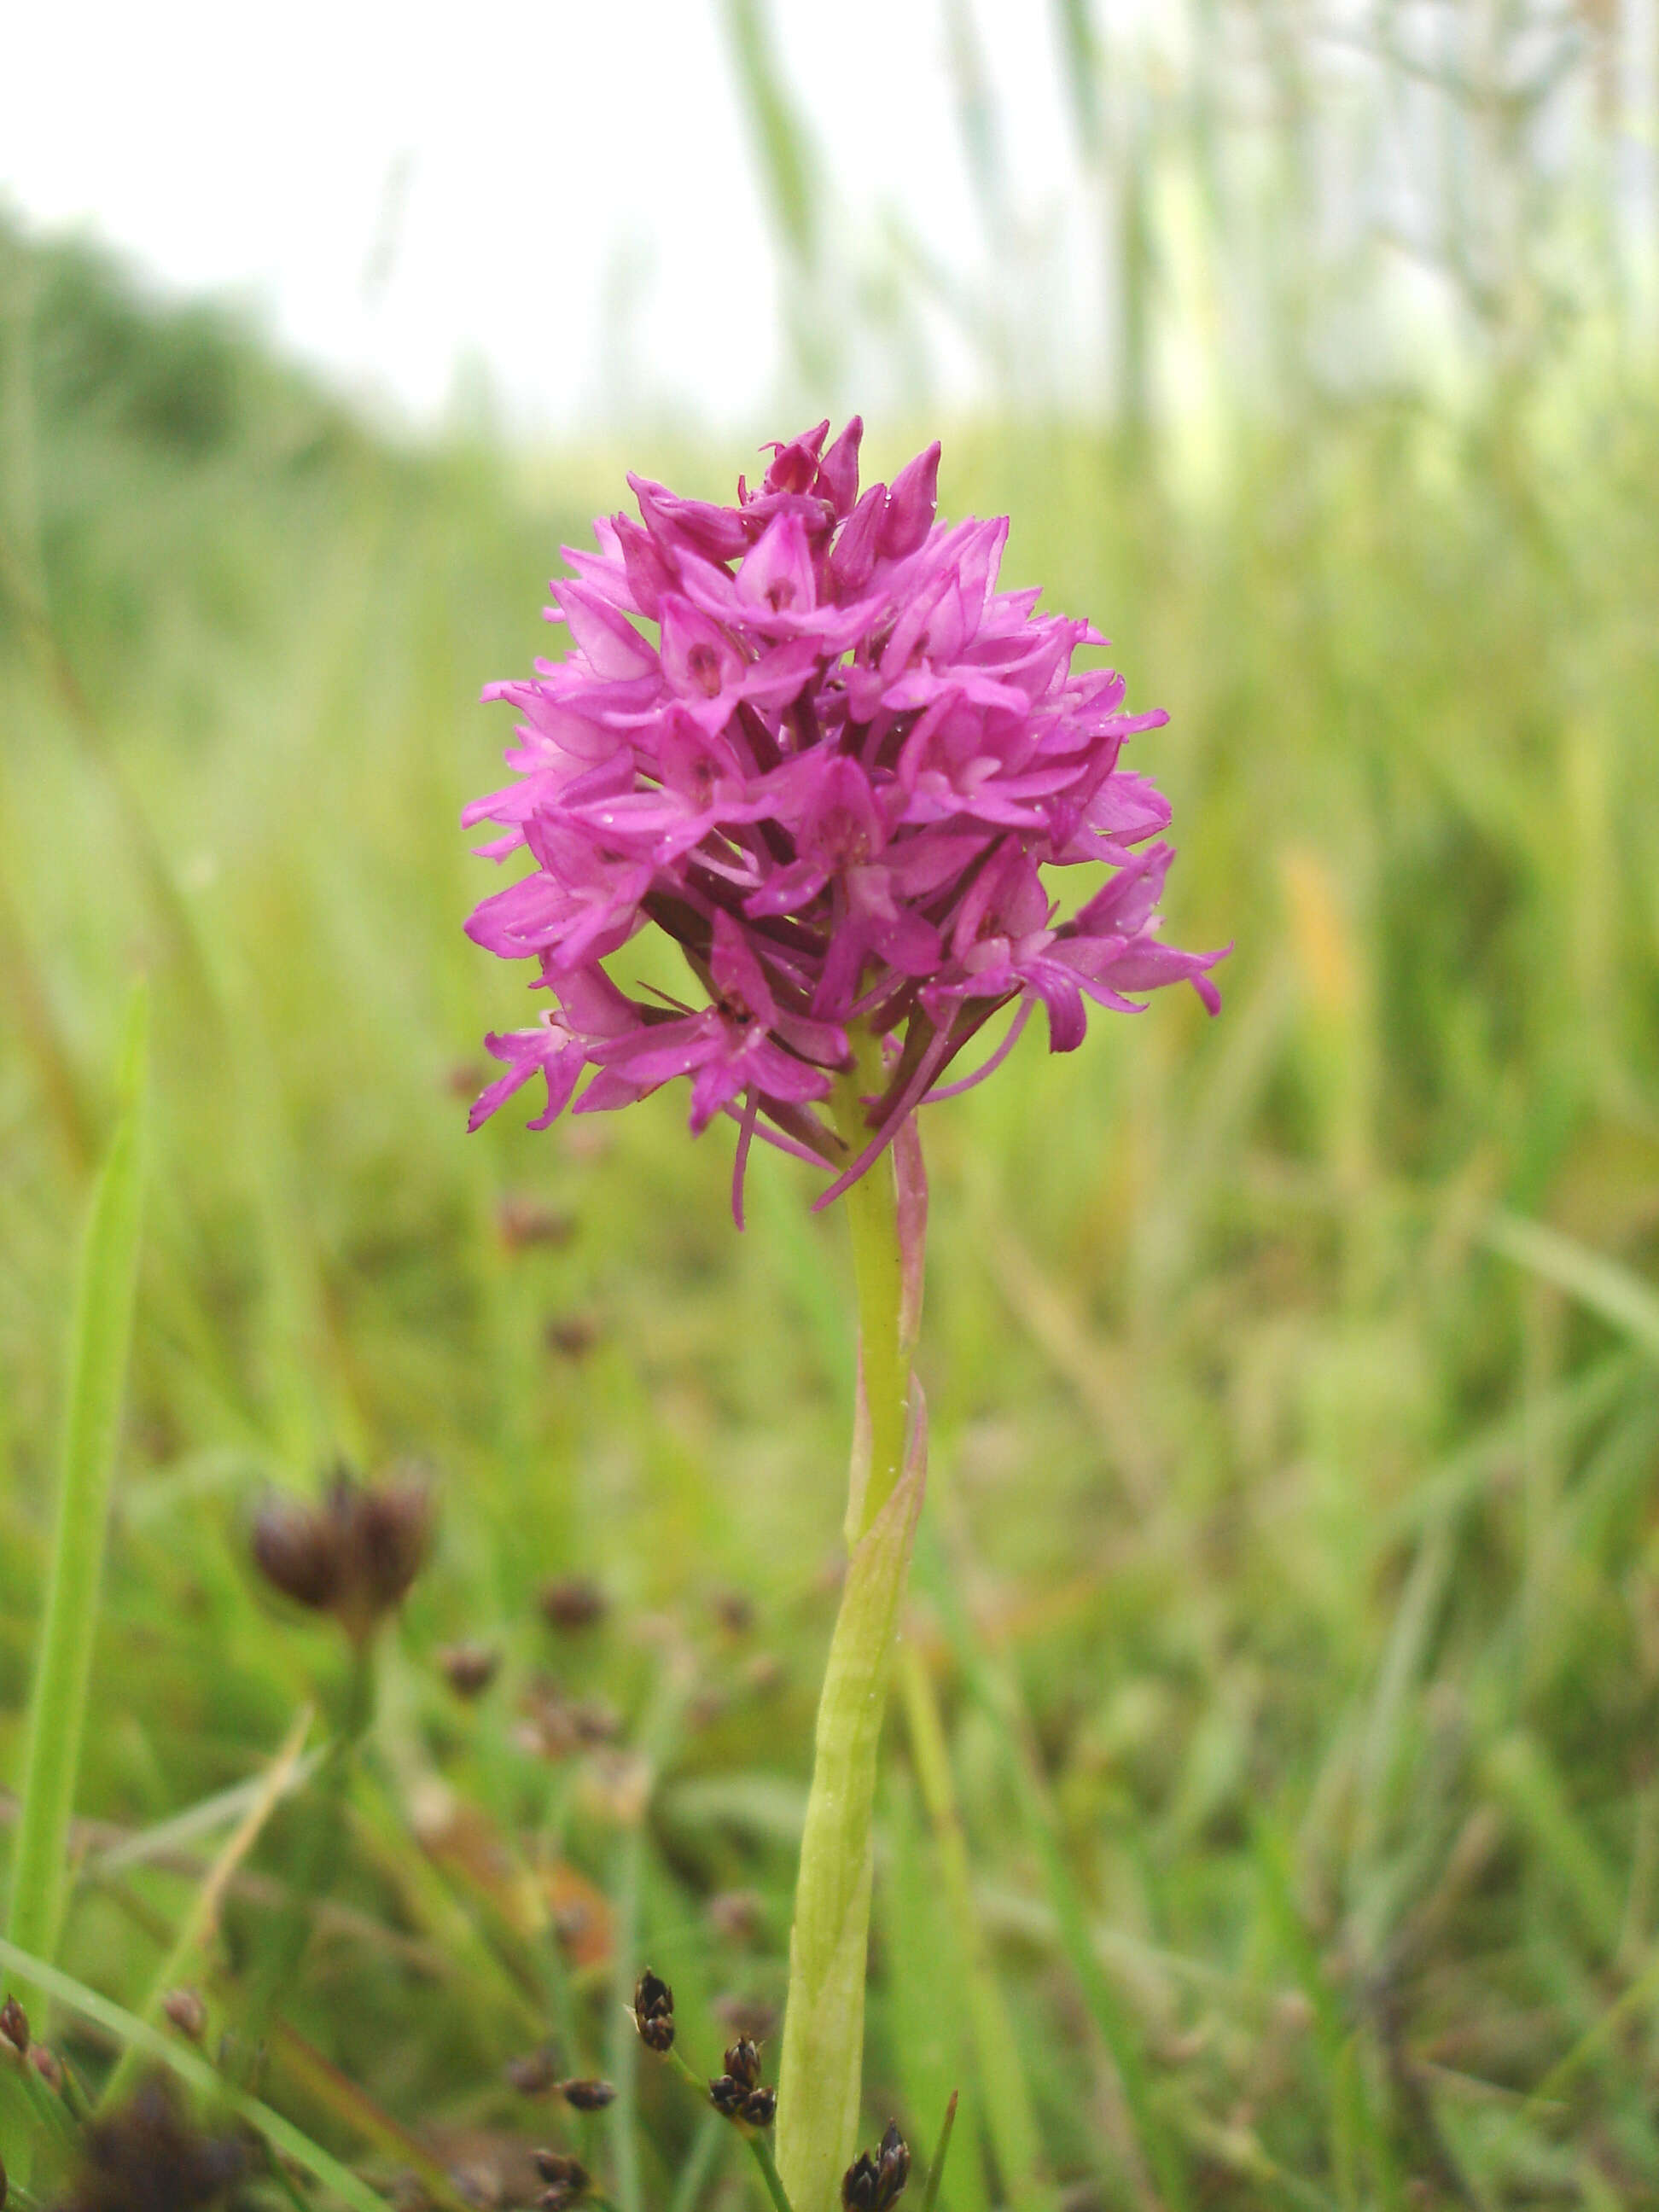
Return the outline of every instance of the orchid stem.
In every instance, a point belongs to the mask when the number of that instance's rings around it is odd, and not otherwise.
[[[860,1318],[860,1386],[847,1525],[850,1559],[821,1696],[798,1881],[777,2115],[777,2166],[794,2212],[836,2212],[841,2179],[854,2152],[861,2109],[865,1990],[873,1860],[872,1821],[880,1736],[893,1648],[925,1477],[925,1434],[918,1397],[913,1416],[909,1334],[915,1321],[904,1297],[907,1259],[919,1265],[921,1216],[917,1190],[905,1204],[891,1152],[848,1191]],[[854,1033],[856,1067],[839,1085],[832,1103],[842,1137],[854,1153],[869,1141],[864,1101],[883,1088],[879,1040]]]
[[[845,1194],[853,1250],[858,1306],[860,1414],[869,1425],[868,1469],[861,1480],[855,1461],[845,1531],[849,1549],[855,1546],[893,1490],[902,1469],[908,1411],[909,1360],[900,1332],[902,1267],[897,1227],[897,1198],[891,1157],[881,1159]],[[838,1128],[851,1153],[868,1141],[862,1097],[882,1088],[878,1047],[870,1039],[852,1074],[841,1079],[833,1102]]]

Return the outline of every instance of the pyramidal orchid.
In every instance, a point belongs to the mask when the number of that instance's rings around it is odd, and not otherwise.
[[[463,823],[497,830],[484,854],[531,866],[477,908],[467,931],[487,951],[531,963],[547,1001],[537,1021],[486,1040],[502,1071],[472,1108],[473,1128],[539,1077],[542,1128],[562,1114],[613,1110],[687,1078],[694,1135],[723,1115],[737,1123],[732,1207],[741,1226],[745,1169],[755,1135],[823,1169],[818,1206],[848,1199],[859,1302],[860,1382],[848,1518],[848,1569],[823,1692],[796,1904],[777,2124],[777,2166],[795,2212],[830,2212],[859,2128],[876,1748],[925,1469],[925,1412],[912,1374],[927,1206],[916,1109],[971,1087],[1002,1062],[1039,1006],[1054,1052],[1082,1043],[1090,1006],[1139,1013],[1146,992],[1183,980],[1215,1012],[1214,953],[1176,951],[1158,933],[1170,809],[1149,781],[1120,764],[1125,742],[1168,719],[1161,710],[1129,714],[1116,672],[1073,667],[1079,647],[1106,643],[1087,622],[1037,611],[1038,592],[997,588],[1008,522],[936,519],[937,442],[884,484],[860,488],[858,418],[828,445],[829,422],[775,447],[759,485],[717,507],[630,477],[638,511],[596,522],[597,550],[565,550],[574,574],[550,586],[569,651],[485,692],[517,710],[512,783],[467,807]],[[605,963],[645,929],[672,938],[684,958],[690,1003],[629,994]],[[1054,890],[1054,871],[1090,864],[1111,873],[1066,919]]]
[[[1036,611],[1036,592],[996,588],[1007,521],[936,521],[937,443],[885,485],[859,489],[859,420],[824,451],[829,423],[778,447],[760,485],[720,508],[631,477],[641,520],[619,514],[595,524],[599,550],[567,553],[576,575],[550,586],[572,647],[565,659],[486,690],[520,714],[510,786],[469,805],[463,821],[495,823],[494,859],[528,853],[532,869],[477,907],[468,933],[492,953],[533,962],[551,1003],[536,1024],[488,1040],[504,1070],[472,1109],[475,1127],[534,1076],[545,1081],[542,1127],[562,1112],[614,1109],[689,1076],[694,1134],[722,1113],[740,1124],[736,1208],[751,1133],[828,1164],[827,1204],[868,1171],[914,1109],[985,1074],[1040,1004],[1056,1052],[1082,1042],[1088,1004],[1138,1012],[1135,994],[1186,979],[1214,1009],[1213,955],[1176,951],[1158,935],[1157,902],[1172,854],[1159,839],[1170,811],[1152,784],[1119,764],[1124,740],[1168,719],[1124,711],[1124,680],[1112,670],[1073,671],[1076,648],[1105,642],[1088,623]],[[604,960],[647,927],[675,939],[703,1003],[684,1011],[628,996],[607,975]],[[849,1146],[829,1101],[854,1060],[854,1030],[883,1041],[855,1142]],[[1046,871],[1094,862],[1121,872],[1068,921],[1059,921]],[[1009,1036],[964,1081],[942,1079],[1002,1009],[1013,1009]]]

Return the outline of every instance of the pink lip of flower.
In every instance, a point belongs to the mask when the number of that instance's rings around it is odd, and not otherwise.
[[[532,872],[481,903],[467,927],[476,942],[507,958],[532,958],[557,1004],[532,1027],[488,1038],[504,1069],[473,1108],[474,1127],[537,1074],[547,1086],[542,1127],[564,1110],[605,1111],[687,1076],[694,1133],[720,1112],[740,1123],[734,1210],[751,1134],[836,1170],[822,1205],[868,1170],[923,1102],[969,1087],[1002,1062],[1036,1006],[1046,1009],[1051,1050],[1073,1050],[1085,1035],[1088,1004],[1139,1012],[1138,994],[1184,979],[1214,1012],[1213,954],[1178,951],[1156,933],[1170,811],[1153,785],[1118,765],[1124,741],[1164,721],[1162,712],[1127,714],[1115,672],[1072,672],[1076,648],[1105,642],[1087,623],[1037,613],[1037,592],[996,588],[1007,521],[935,523],[938,445],[860,495],[858,419],[826,447],[829,422],[775,446],[761,485],[724,508],[630,477],[641,513],[596,523],[597,551],[570,551],[574,575],[552,587],[572,650],[523,680],[489,686],[523,716],[507,763],[519,780],[465,809],[464,823],[496,824],[490,858],[527,849]],[[708,1004],[684,1011],[629,997],[601,963],[647,925],[677,940]],[[868,1140],[854,1158],[822,1110],[836,1073],[852,1067],[847,1025],[856,1019],[885,1039],[886,1085],[867,1105]],[[1042,870],[1104,860],[1118,872],[1069,921],[1056,921]],[[998,1008],[1014,1018],[991,1057],[966,1079],[941,1084],[943,1073]]]

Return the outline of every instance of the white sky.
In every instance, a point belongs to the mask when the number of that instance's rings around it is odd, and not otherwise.
[[[168,290],[228,290],[251,302],[288,346],[428,420],[444,406],[461,360],[483,360],[517,424],[547,434],[646,404],[736,422],[763,406],[782,372],[775,254],[715,0],[477,0],[468,8],[299,0],[259,8],[189,0],[61,2],[9,11],[0,81],[0,195],[35,228],[79,226],[123,250]],[[954,113],[941,0],[774,0],[772,17],[790,89],[810,114],[850,225],[872,226],[891,204],[945,264],[970,263],[981,241]],[[1078,189],[1046,0],[975,0],[975,15],[1001,104],[1009,169],[1029,210],[1076,205]],[[605,301],[634,299],[627,344],[606,347]],[[945,353],[943,380],[965,395],[975,374],[965,350]]]

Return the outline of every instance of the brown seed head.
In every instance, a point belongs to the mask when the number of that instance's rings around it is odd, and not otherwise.
[[[709,1923],[716,1934],[729,1943],[747,1944],[755,1941],[763,1928],[764,1909],[763,1899],[755,1890],[735,1890],[718,1893],[708,1899],[705,1909]]]
[[[580,1360],[592,1350],[599,1339],[599,1324],[592,1316],[579,1312],[550,1317],[545,1326],[545,1340],[550,1352],[568,1359]]]
[[[498,1200],[497,1224],[501,1240],[510,1251],[537,1246],[556,1248],[568,1243],[576,1225],[571,1214],[550,1208],[528,1195],[510,1194]]]
[[[771,2126],[775,2119],[777,2100],[776,2091],[769,2087],[757,2087],[750,2092],[744,2099],[740,2112],[741,2118],[750,2126],[764,2129]]]
[[[742,2083],[724,2074],[709,2081],[708,2092],[710,2101],[715,2110],[728,2118],[738,2118],[747,2092]]]
[[[379,1486],[365,1486],[356,1492],[353,1546],[356,1577],[367,1603],[376,1614],[400,1605],[423,1564],[429,1547],[435,1513],[430,1486],[420,1476],[406,1473]]]
[[[584,2191],[589,2185],[589,2175],[581,2162],[574,2156],[548,2149],[538,2149],[533,2154],[536,2170],[542,2179],[573,2197]]]
[[[500,1653],[490,1647],[477,1643],[467,1642],[445,1647],[439,1654],[439,1664],[453,1692],[469,1701],[481,1695],[492,1681],[500,1665]]]
[[[605,2080],[587,2078],[565,2080],[557,2085],[559,2093],[572,2108],[585,2112],[598,2112],[607,2107],[614,2101],[616,2092],[614,2086]]]
[[[334,1605],[343,1577],[344,1563],[338,1532],[329,1519],[296,1501],[271,1498],[260,1507],[253,1522],[251,1547],[255,1565],[269,1583],[283,1595],[311,1610],[327,1610]]]
[[[727,2031],[738,2037],[745,2036],[763,2044],[773,2036],[779,2022],[776,2008],[761,1999],[729,1993],[715,1998],[711,2009]]]
[[[203,2212],[218,2203],[246,2172],[246,2155],[240,2142],[205,2136],[188,2121],[168,2081],[160,2076],[142,2084],[125,2105],[87,2126],[82,2136],[82,2162],[68,2197],[58,2201],[58,2212]]]
[[[545,2094],[555,2083],[558,2071],[555,2055],[550,2049],[544,2049],[508,2060],[503,2070],[509,2086],[522,2096],[537,2096]]]
[[[909,2175],[911,2159],[909,2150],[895,2124],[890,2122],[875,2154],[863,2152],[843,2175],[841,2197],[845,2212],[886,2212],[903,2191]]]
[[[636,1985],[633,2010],[638,2032],[646,2046],[659,2054],[665,2054],[672,2048],[676,2036],[672,1987],[647,1969],[641,1975]]]
[[[712,1601],[713,1611],[719,1626],[733,1638],[741,1638],[750,1633],[755,1626],[755,1605],[752,1597],[745,1591],[732,1587],[716,1593]]]
[[[29,2048],[31,2032],[27,2013],[15,1995],[8,1993],[0,2008],[0,2036],[21,2056],[27,2055]]]
[[[578,1632],[593,1627],[604,1618],[609,1604],[602,1588],[589,1577],[571,1577],[551,1580],[543,1587],[539,1599],[540,1608],[549,1626],[563,1633]]]
[[[255,1564],[276,1589],[310,1610],[331,1612],[354,1639],[363,1640],[384,1614],[402,1601],[427,1555],[434,1520],[434,1497],[425,1480],[406,1474],[367,1486],[343,1467],[337,1470],[319,1504],[276,1497],[264,1502],[254,1520],[251,1546]]]
[[[192,1988],[182,1987],[170,1991],[163,2000],[163,2012],[173,2027],[191,2041],[198,2043],[204,2033],[207,2021],[207,2008],[200,1993]]]
[[[726,2073],[737,2081],[746,2089],[755,2088],[760,2081],[761,2064],[759,2049],[754,2040],[747,2037],[741,2037],[723,2053]]]

